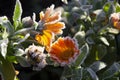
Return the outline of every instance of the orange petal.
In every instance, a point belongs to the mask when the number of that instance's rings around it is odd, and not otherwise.
[[[51,22],[56,21],[60,19],[60,13],[55,13],[55,14],[49,17],[46,21],[47,22]]]
[[[114,22],[114,27],[120,30],[120,22]]]
[[[76,46],[74,41],[72,40],[69,39],[71,38],[66,38],[65,42],[66,46],[73,48]]]
[[[49,18],[50,15],[54,8],[54,5],[52,5],[46,9],[45,14],[43,20],[45,23],[48,17]]]
[[[51,31],[55,34],[61,34],[62,30],[61,32],[61,29],[65,28],[65,24],[62,22],[56,22],[58,23],[50,24],[46,24],[44,25],[46,29]]]
[[[38,42],[39,43],[44,46],[48,49],[50,46],[53,38],[53,34],[49,31],[48,30],[44,30],[43,33],[44,34],[37,34],[35,37],[35,38]]]

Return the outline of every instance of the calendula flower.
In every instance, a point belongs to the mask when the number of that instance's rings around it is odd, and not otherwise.
[[[115,13],[111,14],[111,21],[114,27],[120,30],[120,13]]]
[[[46,55],[42,52],[44,51],[44,47],[39,46],[35,46],[34,44],[32,45],[30,45],[27,49],[26,47],[25,54],[26,52],[26,57],[28,61],[32,66],[33,64],[33,69],[36,70],[40,70],[46,66],[47,65],[46,60]]]
[[[68,65],[74,62],[77,58],[80,53],[77,42],[76,40],[69,37],[61,38],[62,37],[58,38],[58,40],[52,44],[49,52],[51,59],[53,60],[62,66]]]
[[[37,30],[38,31],[40,32],[35,36],[35,38],[38,42],[39,43],[45,46],[46,48],[47,46],[47,49],[50,47],[51,43],[54,38],[54,35],[62,34],[62,29],[65,28],[65,24],[62,22],[60,22],[61,14],[60,12],[53,12],[54,10],[54,5],[53,5],[49,7],[48,7],[45,12],[45,14],[42,10],[40,13],[40,20],[38,24],[39,24]]]

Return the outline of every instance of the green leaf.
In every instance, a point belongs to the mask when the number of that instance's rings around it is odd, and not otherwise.
[[[80,48],[85,42],[85,32],[84,31],[80,31],[76,33],[74,37],[78,42]]]
[[[81,68],[76,68],[72,70],[72,75],[74,75],[70,78],[73,80],[82,80],[83,74],[83,68],[79,67]]]
[[[90,37],[90,36],[86,38],[87,43],[91,45],[94,44],[95,44],[95,42],[92,37]]]
[[[94,62],[93,64],[91,64],[89,68],[90,68],[95,72],[96,72],[106,67],[107,66],[104,62],[98,61]]]
[[[4,17],[0,17],[0,23],[1,27],[5,29],[8,34],[8,35],[12,35],[14,31],[13,25],[11,23],[6,16],[2,16]]]
[[[84,45],[83,46],[80,50],[80,54],[77,59],[74,65],[77,66],[79,66],[83,63],[87,56],[89,52],[89,47],[87,43]]]
[[[62,0],[63,3],[68,4],[68,1],[66,0]]]
[[[0,67],[3,77],[4,80],[16,80],[16,76],[14,67],[13,67],[12,63],[10,63],[7,59],[3,59],[2,57],[2,64],[0,64]]]
[[[107,53],[107,47],[105,45],[101,44],[97,44],[96,47],[97,51],[96,49],[96,60],[101,60]]]
[[[116,12],[120,12],[120,7],[119,3],[116,3],[115,8],[116,6]]]
[[[108,2],[103,6],[103,10],[109,15],[114,12],[115,12],[115,7],[113,3],[112,2]]]
[[[9,41],[7,40],[9,39],[2,39],[4,40],[0,40],[0,52],[3,57],[6,58],[7,50],[7,46],[9,45],[7,45]]]
[[[106,16],[105,12],[101,9],[98,9],[92,12],[96,15],[96,21],[101,21],[105,19],[106,17]]]
[[[16,5],[15,6],[13,18],[15,29],[17,28],[21,20],[22,10],[21,4],[19,0],[16,0]]]
[[[16,53],[15,51],[15,56],[21,56],[25,54],[24,50],[19,48],[20,49],[17,49]]]
[[[60,80],[67,80],[67,78],[71,78],[73,75],[72,76],[72,71],[70,67],[66,66],[65,66]]]
[[[110,33],[114,34],[118,34],[119,32],[119,30],[114,28],[107,28],[107,31]]]
[[[93,80],[99,80],[98,76],[96,74],[91,68],[87,68],[87,70],[89,73],[92,79]]]
[[[109,43],[106,38],[101,36],[101,37],[98,38],[106,45],[109,46]]]
[[[102,78],[103,76],[103,80],[104,79],[110,78],[115,75],[115,73],[119,72],[120,70],[120,63],[119,65],[116,61],[114,64],[109,67],[111,68],[109,68],[104,72]]]
[[[9,34],[6,30],[6,28],[5,28],[3,33],[2,36],[3,39],[7,38],[9,35]]]

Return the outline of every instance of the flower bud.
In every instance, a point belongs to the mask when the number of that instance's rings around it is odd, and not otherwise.
[[[27,59],[30,64],[33,65],[33,70],[40,70],[46,66],[47,65],[46,60],[46,55],[42,52],[44,51],[44,47],[36,46],[34,44],[32,45],[31,45],[25,50],[26,56]]]
[[[33,26],[33,24],[34,24],[32,19],[30,17],[26,17],[22,19],[23,26],[26,28],[29,27]]]

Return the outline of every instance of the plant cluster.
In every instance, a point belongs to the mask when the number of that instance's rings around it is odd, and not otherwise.
[[[53,66],[53,68],[61,66],[63,69],[62,75],[60,76],[60,80],[117,80],[119,79],[120,71],[120,67],[119,58],[117,53],[117,49],[118,43],[116,40],[116,36],[118,36],[120,29],[120,7],[119,3],[115,0],[72,0],[68,2],[67,0],[61,0],[66,4],[59,7],[55,7],[55,5],[53,4],[43,11],[40,12],[40,19],[37,23],[35,14],[34,12],[32,17],[27,16],[27,17],[22,18],[22,12],[23,12],[21,4],[19,0],[16,0],[16,3],[13,16],[13,21],[7,20],[9,19],[5,16],[1,16],[0,19],[0,75],[3,80],[18,80],[20,79],[16,77],[19,73],[19,71],[15,70],[14,64],[19,64],[23,67],[32,67],[32,70],[36,71],[40,71],[44,68],[49,65]],[[59,70],[55,72],[59,74]]]

